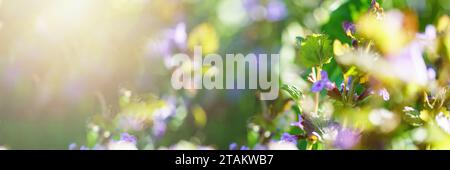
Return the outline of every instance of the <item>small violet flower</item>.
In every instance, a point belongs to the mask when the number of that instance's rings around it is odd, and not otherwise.
[[[287,13],[286,11],[287,11],[285,4],[282,1],[278,0],[272,0],[268,3],[267,8],[267,17],[266,15],[267,20],[272,21],[277,21],[281,20],[285,18]]]
[[[250,148],[246,146],[241,146],[240,150],[250,150]]]
[[[374,8],[377,2],[375,1],[377,0],[371,0],[371,6],[369,7]]]
[[[283,133],[281,137],[281,140],[279,141],[283,142],[287,142],[297,144],[297,138],[298,140],[297,136],[293,135],[291,135],[288,133]]]
[[[237,150],[238,148],[238,147],[237,143],[231,143],[229,146],[229,150]]]
[[[238,144],[234,142],[230,144],[229,147],[230,150],[239,150],[238,148]],[[246,150],[250,150],[250,148],[244,145],[240,147],[240,150]]]
[[[329,81],[327,72],[325,71],[321,71],[321,80],[316,81],[312,86],[311,91],[314,92],[319,92],[324,89],[324,88],[328,90],[332,90],[335,86],[331,81]]]
[[[71,143],[68,147],[69,150],[76,150],[77,144],[75,143]]]
[[[342,128],[342,129],[338,131],[336,139],[334,143],[334,146],[341,149],[350,149],[352,148],[359,142],[360,138],[360,133],[354,130],[345,128]]]
[[[349,76],[346,83],[342,82],[340,86],[340,89],[339,89],[342,93],[344,90],[349,91],[349,88],[352,84],[352,80],[353,80],[351,76]]]
[[[162,120],[154,120],[152,130],[153,135],[158,138],[161,137],[165,134],[166,130],[166,122]]]
[[[342,26],[344,30],[347,35],[353,35],[355,33],[356,29],[355,25],[353,23],[346,21],[344,22],[343,22]]]
[[[186,25],[184,22],[180,22],[173,28],[169,28],[165,30],[162,34],[162,35],[163,36],[158,39],[150,41],[147,46],[149,51],[148,50],[148,55],[153,57],[156,53],[156,56],[161,56],[163,59],[165,63],[166,67],[171,67],[171,56],[178,50],[182,51],[186,50],[187,46],[187,37],[188,37],[186,29]]]
[[[83,146],[80,147],[80,150],[89,150],[89,148],[83,145]]]
[[[304,128],[303,123],[302,125],[303,121],[303,117],[302,119],[301,115],[298,116],[298,121],[294,122],[293,122],[289,125],[298,127],[303,130]]]
[[[268,149],[267,146],[261,145],[262,144],[258,144],[252,149],[255,150],[267,150]]]
[[[121,141],[127,142],[135,144],[137,143],[137,138],[134,136],[127,133],[122,133],[120,138],[120,142]]]

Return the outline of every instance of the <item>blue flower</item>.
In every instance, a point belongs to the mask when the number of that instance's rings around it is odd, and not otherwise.
[[[122,133],[120,138],[120,142],[121,141],[129,142],[135,144],[137,143],[137,138],[134,136],[127,133]]]
[[[291,134],[285,132],[285,133],[282,134],[281,139],[282,142],[288,142],[292,143],[297,144],[297,140],[298,140],[297,136],[293,135],[289,135]]]
[[[238,148],[238,147],[237,143],[231,143],[229,146],[229,150],[237,150]]]
[[[286,16],[286,10],[287,10],[285,5],[282,1],[278,0],[271,0],[267,5],[267,17],[266,15],[267,20],[272,21],[278,21],[284,19]]]
[[[69,150],[76,150],[77,144],[75,143],[71,143],[68,147]]]
[[[230,150],[238,150],[238,144],[234,142],[230,144],[229,147]],[[244,145],[240,147],[240,150],[250,150],[250,148]]]
[[[328,90],[332,90],[335,86],[331,81],[329,81],[327,72],[325,71],[321,71],[321,79],[315,82],[312,86],[311,91],[314,92],[319,92],[324,89],[324,88]]]
[[[249,150],[249,147],[245,146],[241,146],[240,150]]]
[[[268,149],[267,146],[261,145],[262,144],[258,144],[252,149],[255,150],[267,150]]]

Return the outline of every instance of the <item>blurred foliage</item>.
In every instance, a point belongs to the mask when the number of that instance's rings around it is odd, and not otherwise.
[[[96,0],[63,1],[55,0],[30,1],[26,0],[0,1],[0,96],[0,145],[13,149],[77,149],[228,149],[233,142],[242,149],[450,149],[449,97],[450,69],[450,3],[446,0],[323,0],[316,1],[304,0],[227,0],[217,1],[195,0]],[[195,45],[202,45],[204,54],[217,53],[223,56],[228,53],[281,54],[281,87],[279,99],[272,101],[261,101],[258,97],[259,90],[214,90],[194,89],[174,90],[170,84],[171,73],[170,58],[177,53],[193,54]],[[316,92],[311,88],[326,84]],[[321,74],[322,70],[328,74],[326,78]],[[345,23],[353,24],[355,30]]]

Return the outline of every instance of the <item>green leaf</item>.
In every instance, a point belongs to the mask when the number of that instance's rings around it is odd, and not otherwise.
[[[311,67],[320,66],[320,67],[324,64],[329,63],[332,58],[333,54],[332,42],[331,41],[328,37],[327,35],[319,34],[311,34],[313,35],[308,35],[305,39],[297,38],[297,44],[300,44],[299,49],[299,56],[296,57],[296,64],[300,65],[301,66],[309,68]]]
[[[255,146],[258,142],[259,136],[258,132],[256,132],[252,130],[250,130],[247,134],[247,138],[248,146],[251,147]]]
[[[292,99],[297,100],[301,97],[302,93],[301,91],[294,86],[285,84],[281,87],[281,89],[286,91],[287,92],[288,92]]]
[[[422,126],[424,122],[423,121],[420,117],[420,112],[417,110],[411,107],[405,107],[403,111],[404,114],[403,119],[404,121],[413,126]]]
[[[308,143],[306,139],[303,139],[299,140],[299,141],[297,145],[297,147],[301,150],[306,150],[307,148],[307,143]]]
[[[86,140],[87,138],[87,146],[90,147],[94,147],[97,142],[98,137],[99,137],[97,132],[95,132],[91,130],[91,132],[90,130],[87,134]]]

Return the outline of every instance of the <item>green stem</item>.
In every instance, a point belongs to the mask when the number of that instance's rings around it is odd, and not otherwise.
[[[318,92],[315,94],[314,105],[314,113],[318,114],[316,113],[318,113],[319,105],[320,96],[320,92]],[[321,78],[321,73],[320,75],[321,69],[320,67],[314,67],[316,68],[316,72],[314,73],[316,73],[315,78],[316,76],[316,81],[319,81]]]
[[[306,150],[313,150],[314,142],[307,142]]]
[[[347,93],[347,101],[350,102],[351,105],[353,102],[353,95],[356,93],[354,92],[355,88],[356,82],[359,82],[359,77],[355,77],[353,81],[351,82],[349,90]]]

